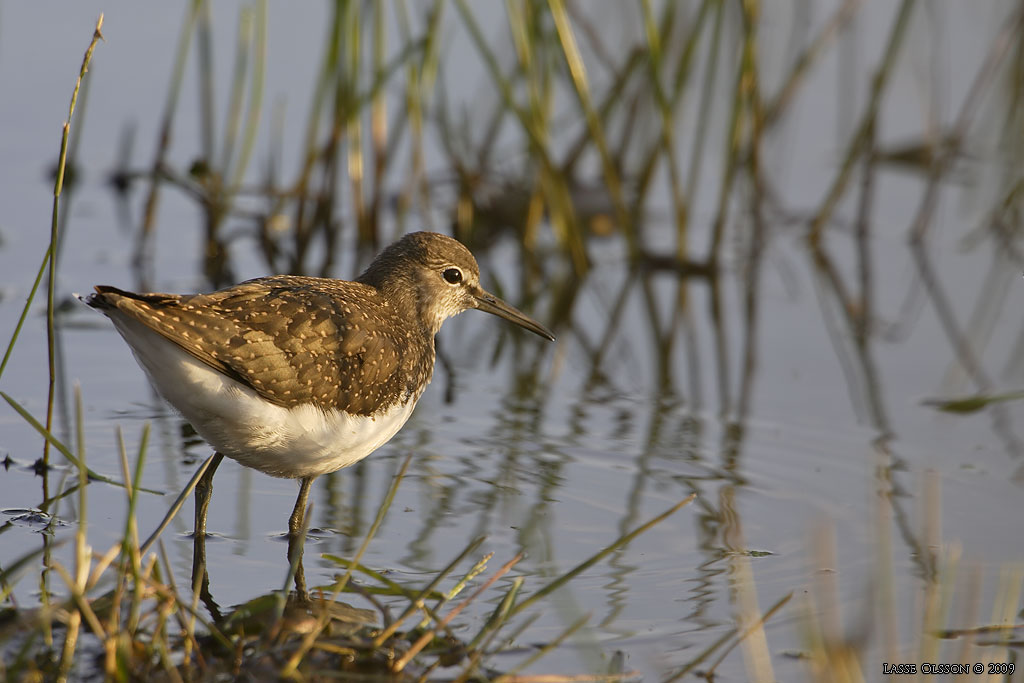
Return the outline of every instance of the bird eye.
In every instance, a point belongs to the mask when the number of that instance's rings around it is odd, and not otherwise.
[[[452,267],[443,271],[443,277],[449,284],[456,285],[462,282],[463,276],[461,271],[458,268]]]

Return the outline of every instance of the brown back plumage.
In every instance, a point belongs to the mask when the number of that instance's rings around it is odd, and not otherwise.
[[[136,294],[101,285],[87,303],[97,308],[117,310],[165,337],[202,362],[249,387],[270,402],[285,407],[311,403],[325,409],[334,408],[363,416],[418,396],[431,377],[434,360],[433,334],[411,328],[418,319],[395,302],[384,300],[376,288],[356,282],[292,276],[274,276],[252,280],[207,295]]]

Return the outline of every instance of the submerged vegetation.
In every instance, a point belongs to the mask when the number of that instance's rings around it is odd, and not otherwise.
[[[824,19],[795,2],[789,46],[766,67],[766,7],[754,0],[620,3],[602,11],[624,19],[616,31],[598,25],[584,3],[561,0],[508,2],[499,21],[482,21],[483,6],[465,0],[385,3],[333,2],[297,154],[283,151],[284,108],[264,106],[269,8],[260,2],[242,7],[225,112],[218,112],[210,4],[192,0],[182,24],[152,162],[138,169],[128,145],[109,184],[121,201],[142,190],[142,218],[129,226],[139,287],[148,289],[162,193],[180,192],[202,210],[204,232],[201,269],[212,287],[234,281],[232,245],[251,245],[267,271],[337,276],[342,245],[352,245],[362,259],[413,226],[449,232],[480,252],[503,240],[519,251],[519,290],[497,283],[495,291],[527,309],[546,309],[550,328],[573,339],[588,371],[583,392],[615,391],[614,349],[624,341],[630,309],[646,323],[651,340],[653,404],[685,399],[698,409],[706,404],[699,368],[713,372],[715,411],[726,425],[721,450],[729,484],[713,493],[696,477],[684,482],[692,493],[662,515],[627,529],[570,571],[540,585],[506,576],[520,557],[480,557],[476,540],[424,585],[406,585],[360,563],[405,473],[401,468],[352,558],[335,557],[337,581],[307,590],[302,566],[303,544],[290,548],[282,589],[222,613],[206,578],[204,538],[194,538],[193,586],[178,586],[159,533],[142,542],[134,520],[149,432],[142,433],[133,466],[121,438],[119,478],[88,469],[78,394],[75,445],[54,437],[56,276],[67,211],[66,170],[74,167],[76,84],[57,166],[51,240],[0,368],[0,381],[43,276],[48,280],[49,394],[45,418],[34,416],[5,391],[10,408],[43,436],[42,503],[19,519],[42,528],[43,545],[0,570],[0,678],[212,680],[223,674],[250,677],[559,681],[523,673],[585,625],[579,620],[543,646],[519,645],[547,596],[690,501],[719,535],[734,584],[734,625],[712,645],[664,673],[666,682],[697,675],[711,679],[720,663],[739,647],[750,680],[775,680],[765,625],[785,610],[795,613],[804,648],[797,654],[813,681],[871,680],[864,653],[880,639],[888,661],[899,661],[909,639],[918,661],[1014,662],[1019,649],[1021,568],[1006,567],[989,619],[981,618],[977,575],[959,612],[952,608],[960,552],[940,538],[938,483],[929,479],[917,529],[896,478],[905,463],[891,447],[892,428],[875,359],[877,344],[904,336],[904,314],[884,321],[872,244],[883,174],[908,173],[918,181],[914,211],[898,229],[912,248],[916,271],[901,308],[933,308],[961,372],[978,398],[934,401],[945,412],[990,411],[1008,454],[1021,455],[1003,405],[1021,393],[1001,390],[976,357],[971,328],[999,316],[1007,302],[997,277],[1022,266],[1019,233],[1024,206],[1020,95],[1024,88],[1024,8],[1011,5],[948,122],[932,111],[920,137],[894,143],[880,124],[907,53],[929,25],[925,3],[903,0],[884,16],[885,38],[862,97],[840,92],[848,135],[810,210],[785,193],[778,139],[793,134],[792,116],[812,75],[868,8],[858,0],[839,0]],[[815,542],[821,570],[810,591],[759,608],[749,549],[731,501],[741,481],[730,470],[742,451],[758,365],[762,272],[772,238],[796,235],[816,278],[825,326],[835,335],[854,411],[878,433],[873,449],[876,570],[860,633],[845,632],[837,601],[835,542],[826,529]],[[967,324],[956,316],[930,246],[939,196],[955,176],[987,172],[984,219],[960,235],[965,249],[991,246],[994,264]],[[915,630],[903,638],[894,605],[891,530],[895,523],[911,553],[921,597]],[[120,541],[105,550],[89,546],[87,494],[99,486],[127,496],[128,514]],[[600,328],[584,327],[572,315],[595,263],[610,252],[627,263],[626,276],[606,292]],[[449,96],[444,44],[454,32],[472,52],[487,90],[468,108]],[[172,143],[187,68],[199,68],[200,140]],[[77,497],[71,567],[54,559],[52,506]],[[544,383],[539,353],[515,348],[516,391],[526,395]],[[494,603],[493,613],[475,633],[455,632],[452,623],[472,601]],[[701,357],[693,312],[702,294],[711,313],[711,357]],[[17,605],[13,588],[37,573],[39,605]],[[979,146],[997,149],[995,171],[962,167]],[[571,680],[618,680],[636,677],[612,656],[606,670]],[[99,21],[78,79],[88,88],[87,63],[101,53]],[[197,146],[187,168],[172,164],[172,144]],[[59,457],[71,465],[55,491],[50,488]],[[512,665],[494,656],[510,650],[521,657]],[[670,428],[655,419],[650,442]],[[941,50],[937,34],[926,41],[929,53]],[[187,487],[167,515],[175,514],[190,491]],[[680,355],[689,384],[677,380]]]

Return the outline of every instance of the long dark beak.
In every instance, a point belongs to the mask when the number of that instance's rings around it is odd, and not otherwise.
[[[520,311],[494,296],[479,288],[473,295],[478,309],[498,316],[516,324],[550,341],[554,341],[555,337],[547,328],[530,318]]]

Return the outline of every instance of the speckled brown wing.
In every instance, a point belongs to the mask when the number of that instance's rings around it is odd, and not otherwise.
[[[311,403],[324,409],[337,408],[352,414],[368,415],[414,396],[433,370],[433,349],[412,349],[409,335],[392,306],[384,302],[374,288],[356,282],[289,276],[276,276],[252,280],[215,293],[191,295],[135,294],[106,287],[96,289],[104,302],[150,327],[214,369],[252,388],[265,399],[284,408]]]

